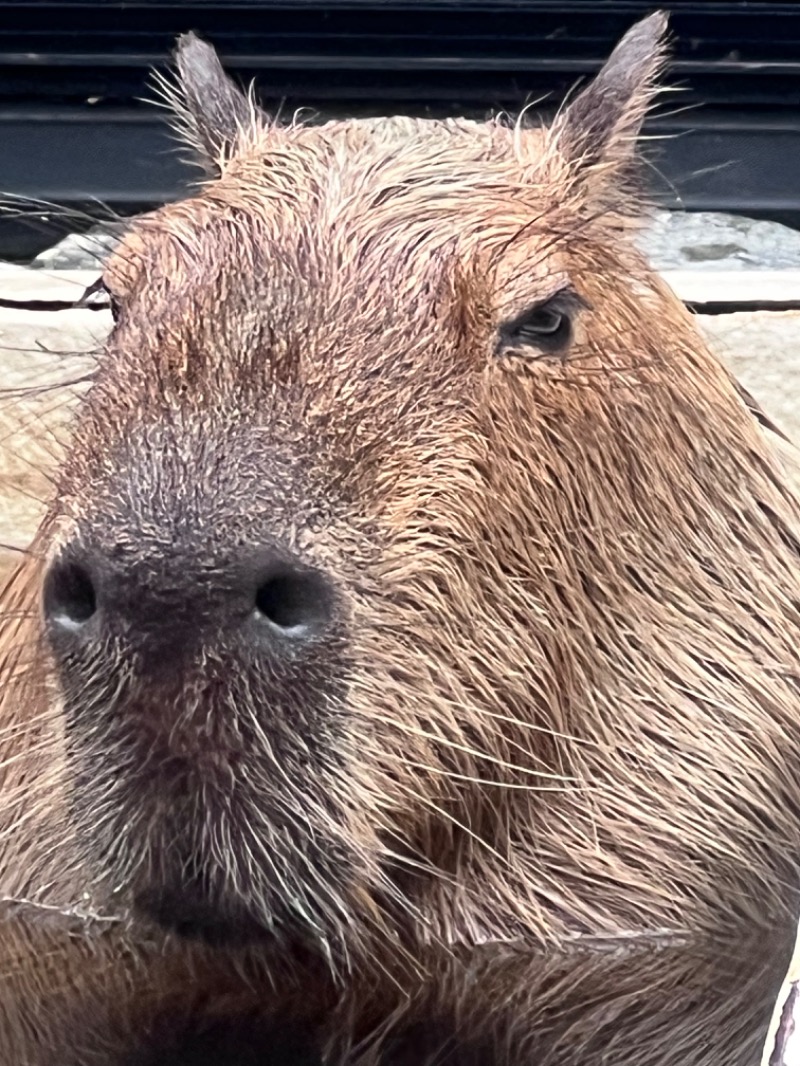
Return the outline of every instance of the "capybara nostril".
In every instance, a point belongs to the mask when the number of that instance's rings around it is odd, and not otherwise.
[[[249,619],[280,644],[281,638],[308,640],[326,631],[335,609],[334,591],[327,576],[284,551],[271,550],[230,554],[224,551],[212,562],[199,558],[193,551],[157,546],[124,563],[101,550],[91,553],[72,547],[52,563],[44,581],[43,606],[45,619],[54,632],[77,634],[94,617],[109,631],[124,632],[129,641],[163,641],[168,632],[170,647],[190,639],[198,626],[214,628],[221,625],[229,634]]]
[[[258,616],[286,635],[293,637],[310,637],[323,628],[331,617],[332,599],[327,583],[321,574],[285,569],[270,576],[257,587],[255,605]]]
[[[49,623],[66,629],[75,630],[79,629],[95,615],[97,608],[97,600],[95,584],[87,566],[73,559],[59,559],[52,564],[45,578],[43,594],[43,602],[45,617]]]

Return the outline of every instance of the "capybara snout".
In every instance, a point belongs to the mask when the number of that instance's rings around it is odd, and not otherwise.
[[[202,557],[171,542],[149,556],[130,562],[122,549],[108,552],[71,543],[51,564],[43,582],[43,611],[60,671],[68,671],[73,661],[72,648],[98,646],[114,637],[127,643],[130,650],[145,656],[148,640],[162,648],[167,641],[175,651],[199,639],[240,640],[260,648],[267,659],[295,658],[304,645],[319,641],[336,622],[336,603],[332,585],[325,575],[279,547],[237,547],[232,555],[214,558]]]
[[[126,870],[131,902],[149,917],[186,935],[232,943],[260,936],[275,925],[314,924],[312,903],[305,905],[291,856],[296,849],[330,893],[344,892],[354,866],[347,819],[325,793],[324,777],[336,764],[349,725],[338,709],[349,685],[352,659],[352,589],[342,554],[324,524],[316,536],[304,504],[303,473],[280,461],[280,445],[263,433],[252,455],[235,451],[231,438],[218,448],[205,444],[192,453],[192,426],[174,450],[148,455],[134,433],[119,446],[113,470],[92,471],[95,501],[74,512],[49,559],[41,587],[44,634],[53,671],[64,698],[64,724],[74,776],[72,809],[87,856],[102,878]],[[288,785],[302,792],[304,802],[326,808],[326,829],[307,839],[302,821],[282,797]],[[231,834],[237,836],[255,817],[271,827],[258,860],[252,850],[222,847]],[[207,456],[205,471],[183,492],[174,467],[184,463],[180,476],[191,475],[191,454]],[[138,845],[130,851],[122,842],[136,823],[142,827]],[[115,754],[107,775],[97,760],[100,747]],[[304,918],[291,918],[294,904],[302,906]]]

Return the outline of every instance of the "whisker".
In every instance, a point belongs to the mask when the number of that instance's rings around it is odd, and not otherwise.
[[[600,792],[605,789],[596,788],[582,784],[574,788],[569,788],[557,785],[541,786],[499,781],[471,776],[446,769],[436,767],[402,758],[401,764],[417,770],[423,770],[429,773],[450,779],[478,785],[485,787],[491,787],[509,791],[520,791],[540,793],[551,792],[574,794],[582,794],[593,791]],[[564,777],[562,781],[579,781],[577,778]],[[557,774],[548,776],[558,779]]]
[[[473,747],[469,744],[451,740],[441,735],[407,722],[374,713],[373,720],[385,723],[402,732],[428,740],[434,741],[436,744],[514,772],[531,776],[546,780],[578,780],[574,778],[566,778],[562,775],[549,771],[540,771],[514,764]]]
[[[415,803],[419,803],[423,806],[429,808],[472,840],[501,863],[503,867],[514,873],[519,872],[509,858],[500,854],[487,840],[476,833],[456,817],[434,802],[431,798],[408,787],[400,786],[401,790]]]

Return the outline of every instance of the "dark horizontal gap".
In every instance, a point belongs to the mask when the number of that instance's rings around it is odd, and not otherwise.
[[[13,57],[13,61],[34,66],[87,61],[104,64],[140,64],[163,60],[175,35],[193,28],[210,37],[231,64],[275,62],[274,56],[306,55],[311,63],[315,52],[331,50],[328,62],[337,63],[344,42],[359,60],[376,50],[412,56],[433,50],[452,57],[481,46],[491,55],[563,56],[565,62],[587,62],[595,68],[636,17],[647,13],[656,5],[645,3],[542,3],[531,0],[500,4],[365,3],[356,5],[312,3],[240,5],[222,4],[120,4],[107,0],[97,5],[48,6],[46,19],[39,4],[16,4],[0,38],[0,52]],[[720,65],[735,70],[776,62],[789,67],[796,63],[800,21],[796,5],[784,6],[734,3],[671,5],[674,58],[691,70]],[[10,7],[0,3],[0,16]]]
[[[691,313],[709,316],[716,316],[740,312],[749,313],[759,311],[791,311],[800,310],[800,299],[781,301],[758,301],[706,302],[684,301]],[[55,312],[82,309],[97,311],[109,310],[108,302],[83,303],[79,301],[11,299],[0,297],[0,307],[31,312]]]
[[[430,71],[418,76],[387,68],[381,71],[301,70],[272,71],[255,79],[256,98],[269,114],[298,107],[307,112],[305,120],[357,117],[364,111],[377,114],[415,113],[436,117],[455,115],[486,118],[501,109],[514,114],[533,103],[536,119],[549,119],[565,96],[574,90],[580,79],[535,71]],[[93,72],[71,72],[70,78],[54,78],[52,69],[18,79],[0,63],[0,122],[123,123],[143,123],[167,126],[165,110],[156,106],[157,95],[144,73],[141,80],[123,86],[116,79],[95,81]],[[720,131],[755,127],[760,130],[800,130],[800,68],[795,79],[771,79],[755,91],[696,86],[660,97],[645,130],[650,133],[692,132],[711,126]]]
[[[111,10],[116,12],[149,11],[155,15],[168,11],[202,10],[224,8],[226,12],[273,11],[315,8],[336,11],[351,9],[360,12],[381,7],[396,11],[478,11],[494,15],[500,12],[559,10],[570,13],[595,13],[602,2],[604,12],[645,12],[653,10],[658,5],[640,0],[526,0],[325,0],[324,5],[318,0],[5,0],[2,7],[10,9],[42,11],[83,10],[93,14]],[[735,14],[745,8],[756,13],[783,13],[796,7],[796,0],[672,0],[668,7],[673,11],[717,15]]]
[[[513,53],[509,54],[466,53],[448,54],[440,50],[426,54],[372,50],[361,55],[349,50],[329,54],[317,52],[264,52],[256,54],[225,54],[218,48],[222,59],[230,69],[246,68],[250,70],[294,68],[310,69],[381,70],[387,62],[394,70],[453,70],[517,71],[536,70],[579,75],[596,72],[602,63],[596,59],[563,56],[547,57]],[[117,55],[78,52],[43,54],[34,57],[0,50],[0,63],[15,67],[78,67],[91,65],[100,68],[126,66],[138,68],[163,64],[165,52],[160,49],[152,52],[128,53]],[[718,60],[713,62],[713,74],[747,74],[796,75],[800,70],[800,60]],[[702,60],[676,60],[670,63],[671,75],[709,73],[710,62]]]
[[[213,10],[223,8],[226,12],[279,11],[314,8],[333,11],[350,10],[360,12],[384,8],[395,11],[477,11],[493,15],[503,12],[559,10],[568,13],[595,13],[602,2],[604,12],[650,12],[659,5],[640,0],[325,0],[324,4],[317,0],[3,0],[3,8],[26,11],[46,9],[51,11],[82,10],[94,15],[110,10],[115,12],[146,11],[153,13]],[[674,0],[668,5],[671,11],[697,14],[726,15],[740,13],[744,7],[755,13],[783,13],[796,7],[796,0]]]
[[[533,61],[490,67],[468,61],[413,70],[393,60],[376,59],[358,67],[348,68],[331,59],[317,66],[298,60],[250,69],[228,66],[240,84],[255,79],[256,95],[270,111],[284,98],[304,107],[329,106],[345,109],[351,101],[369,101],[373,107],[388,108],[410,104],[436,111],[440,106],[455,111],[461,106],[487,111],[499,107],[518,109],[531,100],[555,106],[589,71],[565,70],[563,64],[539,66]],[[96,65],[64,68],[53,66],[17,67],[3,63],[0,55],[0,108],[5,112],[43,112],[66,107],[82,112],[87,122],[102,114],[116,118],[119,111],[148,115],[157,113],[153,105],[156,95],[150,69],[145,66],[106,70]],[[657,102],[656,113],[679,110],[692,121],[710,107],[727,114],[747,109],[772,120],[800,123],[800,62],[792,74],[775,74],[765,70],[753,75],[722,75],[703,73],[669,77],[667,81],[681,91],[663,95]]]
[[[708,316],[716,316],[741,312],[750,313],[761,311],[768,311],[775,312],[800,310],[800,299],[775,301],[754,299],[746,301],[713,301],[707,302],[685,301],[687,308],[693,313]]]
[[[78,301],[9,299],[0,297],[0,307],[23,311],[40,312],[58,312],[78,309],[96,311],[106,310],[110,307],[108,303],[82,303]]]

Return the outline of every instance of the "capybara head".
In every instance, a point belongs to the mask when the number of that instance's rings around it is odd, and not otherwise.
[[[39,537],[45,680],[63,726],[71,824],[87,881],[177,932],[223,944],[262,942],[312,946],[339,966],[380,937],[464,944],[666,929],[711,934],[790,920],[796,906],[800,761],[798,511],[764,435],[724,368],[708,353],[688,312],[647,266],[633,241],[642,213],[636,143],[662,61],[665,18],[655,14],[630,30],[599,75],[545,127],[520,121],[370,120],[275,124],[224,75],[211,47],[190,36],[177,49],[176,121],[209,175],[192,197],[136,220],[102,274],[116,317]]]

